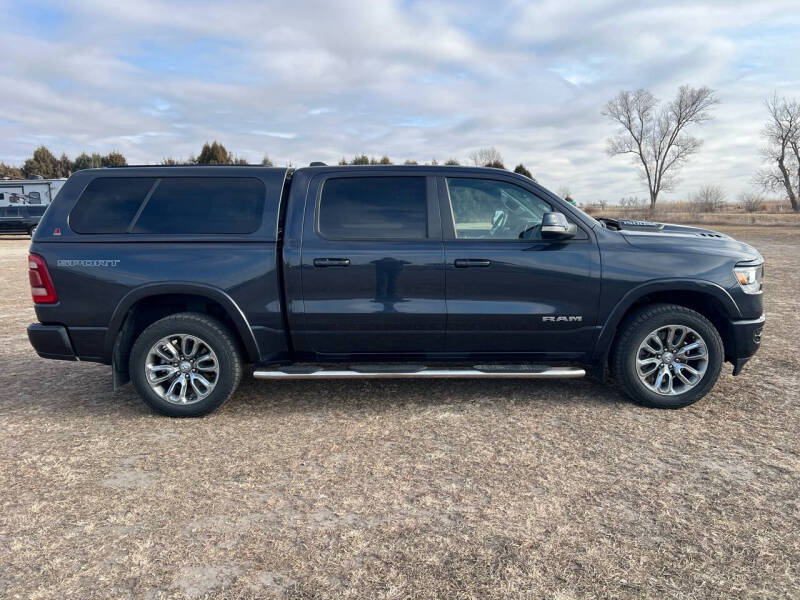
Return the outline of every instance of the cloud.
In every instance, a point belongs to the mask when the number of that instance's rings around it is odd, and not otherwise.
[[[716,88],[723,103],[714,109],[717,119],[695,132],[706,141],[702,151],[683,172],[678,197],[706,182],[721,182],[732,195],[749,186],[750,177],[759,164],[759,133],[764,118],[761,99],[773,91],[797,96],[800,78],[794,59],[800,49],[800,15],[794,1],[775,0],[746,4],[710,1],[648,3],[608,0],[589,3],[570,0],[476,2],[405,1],[341,2],[172,2],[153,0],[111,4],[97,0],[20,4],[0,1],[0,90],[1,161],[19,163],[43,140],[56,152],[121,150],[134,164],[196,154],[205,140],[220,140],[235,154],[257,163],[265,153],[279,164],[336,160],[362,153],[402,160],[461,159],[480,146],[496,145],[510,166],[523,161],[544,184],[555,189],[567,184],[579,200],[607,199],[646,192],[633,167],[624,159],[605,156],[605,140],[614,129],[600,114],[603,104],[620,89],[646,87],[665,100],[683,83]]]

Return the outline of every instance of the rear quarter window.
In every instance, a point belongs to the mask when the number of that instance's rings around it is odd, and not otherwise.
[[[258,178],[208,177],[101,177],[92,181],[79,198],[69,217],[70,227],[80,234],[155,234],[172,235],[201,234],[246,234],[256,232],[262,221],[266,191],[264,184]]]
[[[162,179],[155,191],[143,208],[133,227],[133,233],[166,234],[246,234],[255,232],[260,226],[263,214],[266,190],[262,182],[255,178],[239,178],[188,177]]]
[[[119,177],[106,177],[92,180],[77,201],[69,217],[70,229],[82,234],[101,234],[124,233],[156,180],[155,178]]]

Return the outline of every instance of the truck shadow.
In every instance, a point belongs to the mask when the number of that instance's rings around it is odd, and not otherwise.
[[[401,410],[406,407],[429,407],[478,404],[490,406],[494,404],[577,404],[596,405],[628,401],[616,388],[589,378],[574,380],[487,379],[416,380],[412,379],[300,381],[263,381],[245,378],[236,393],[222,410],[233,412],[244,410],[252,412],[307,413],[323,410],[384,412]]]
[[[230,416],[267,417],[271,415],[308,415],[333,411],[372,414],[448,406],[527,404],[552,405],[604,405],[627,401],[617,389],[592,379],[566,380],[485,379],[479,380],[360,380],[264,381],[253,379],[249,369],[244,375],[238,390],[228,402],[211,416]],[[77,414],[116,419],[147,417],[154,413],[140,400],[132,384],[113,391],[108,367],[98,365],[64,363],[49,372],[47,377],[22,383],[18,380],[4,388],[8,391],[0,402],[0,414],[10,411],[15,412]]]

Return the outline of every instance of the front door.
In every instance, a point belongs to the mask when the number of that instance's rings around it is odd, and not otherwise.
[[[319,175],[312,181],[306,203],[301,259],[304,324],[300,343],[316,354],[333,355],[419,355],[443,351],[446,315],[444,280],[444,256],[435,178],[422,175],[376,174]]]
[[[491,178],[458,176],[439,179],[440,206],[444,226],[448,322],[446,347],[448,352],[492,355],[531,354],[553,358],[577,359],[590,350],[594,341],[600,283],[599,252],[592,233],[579,225],[576,238],[565,241],[551,241],[540,238],[543,213],[559,210],[554,203],[511,181]]]
[[[0,208],[0,231],[8,233],[23,231],[24,227],[20,208],[15,206],[6,207]]]

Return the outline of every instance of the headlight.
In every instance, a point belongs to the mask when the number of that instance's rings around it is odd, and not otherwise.
[[[734,269],[734,275],[745,293],[754,294],[761,293],[763,276],[763,265],[756,265],[754,266],[736,266]]]

